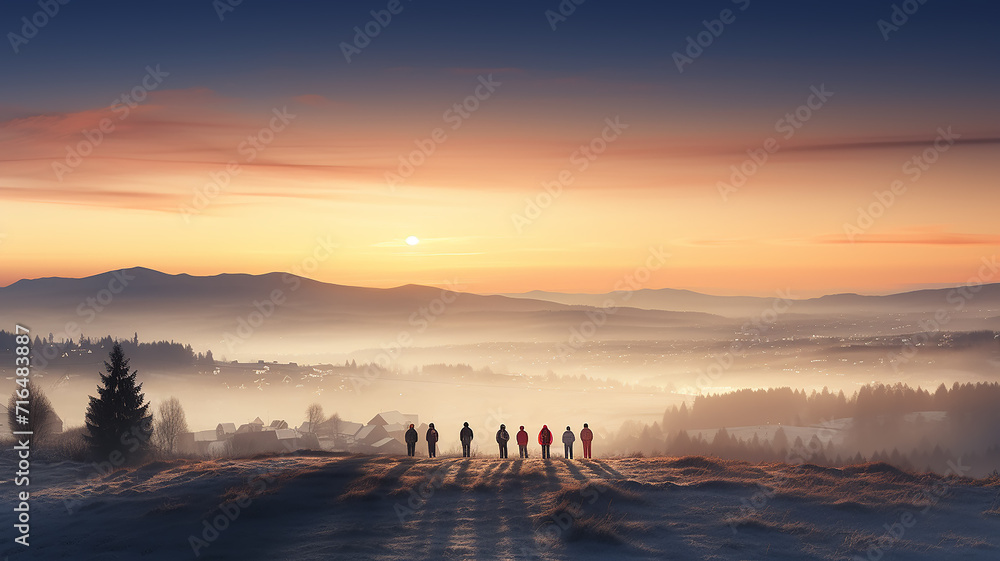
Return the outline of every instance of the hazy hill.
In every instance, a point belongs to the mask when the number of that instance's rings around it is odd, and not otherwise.
[[[465,292],[451,293],[435,287],[412,285],[383,289],[328,284],[281,272],[260,275],[226,274],[211,276],[173,275],[138,267],[81,278],[47,278],[22,280],[0,289],[0,307],[12,321],[21,322],[43,337],[52,332],[56,339],[109,335],[129,338],[137,331],[143,340],[177,340],[191,343],[198,350],[212,349],[217,358],[299,357],[308,361],[332,360],[331,354],[373,349],[509,342],[564,344],[609,341],[732,340],[751,326],[751,336],[781,337],[845,336],[912,333],[927,329],[921,323],[943,310],[949,315],[944,330],[994,329],[1000,309],[1000,284],[987,285],[968,299],[955,289],[924,290],[887,296],[835,295],[785,302],[772,298],[711,296],[685,290],[655,289],[593,295],[534,292],[517,295],[482,295]],[[596,309],[610,299],[619,307],[612,314]]]
[[[1000,284],[989,284],[973,289],[946,288],[929,289],[877,296],[846,293],[803,299],[792,298],[788,312],[798,314],[881,314],[934,312],[938,310],[955,311],[960,304],[964,311],[983,317],[995,316],[1000,309]],[[565,305],[578,305],[599,306],[608,299],[630,306],[644,309],[701,312],[733,317],[746,317],[756,315],[780,302],[779,298],[736,296],[714,296],[686,290],[666,288],[662,289],[642,289],[629,293],[617,292],[594,294],[535,291],[504,295],[516,298],[542,300]]]
[[[179,339],[233,358],[240,355],[251,340],[257,354],[284,355],[290,347],[340,352],[388,346],[469,343],[492,341],[567,341],[573,329],[598,318],[590,308],[505,296],[447,292],[439,288],[411,285],[385,289],[345,286],[320,282],[284,273],[258,275],[226,274],[212,276],[172,275],[138,267],[81,278],[47,278],[22,280],[0,289],[0,306],[11,319],[30,326],[35,334],[77,338],[80,331],[89,335],[113,334],[129,338],[136,330],[145,339]],[[624,308],[609,316],[600,315],[600,337],[614,339],[677,337],[693,328],[723,325],[727,320],[709,314]]]
[[[178,460],[157,462],[104,475],[89,464],[66,462],[32,464],[32,491],[31,515],[46,523],[31,526],[31,546],[38,559],[277,559],[581,559],[893,559],[995,559],[998,545],[996,487],[980,480],[911,474],[880,463],[838,468],[781,464],[756,465],[698,457],[641,459],[538,460],[538,446],[531,446],[532,459],[457,458],[337,457],[309,454],[239,460]],[[16,559],[21,547],[9,541],[0,552]],[[0,465],[13,473],[13,461],[8,454]]]

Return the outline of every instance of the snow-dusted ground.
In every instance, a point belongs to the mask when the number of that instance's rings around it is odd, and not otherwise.
[[[416,459],[361,456],[288,456],[252,460],[170,461],[97,477],[92,466],[76,463],[32,464],[30,549],[15,545],[10,531],[15,487],[9,479],[0,484],[7,520],[2,554],[11,559],[175,560],[182,559],[248,560],[265,559],[597,559],[646,558],[689,559],[1000,559],[1000,487],[973,480],[907,474],[882,464],[836,469],[774,465],[758,466],[700,458],[585,460]],[[0,468],[14,473],[8,454]]]

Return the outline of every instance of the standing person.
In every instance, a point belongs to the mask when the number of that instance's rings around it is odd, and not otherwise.
[[[520,426],[520,429],[516,436],[517,443],[519,447],[520,457],[523,458],[528,458],[528,454],[527,447],[529,437],[526,431],[524,426]]]
[[[496,434],[496,440],[499,446],[500,456],[501,459],[505,459],[508,457],[507,444],[509,440],[509,434],[506,429],[504,424],[501,424],[499,429]]]
[[[564,444],[564,456],[569,459],[573,459],[573,444],[576,439],[574,434],[571,430],[571,426],[567,426],[565,432],[563,433],[562,440]]]
[[[438,440],[438,433],[434,427],[434,423],[430,423],[425,438],[428,444],[428,457],[432,458],[436,457],[436,444]]]
[[[584,427],[581,431],[580,438],[583,444],[584,458],[587,459],[592,459],[592,449],[591,449],[593,437],[593,433],[586,422],[584,423]]]
[[[474,436],[468,422],[465,422],[463,428],[460,433],[460,438],[462,445],[463,453],[463,457],[471,457],[471,442]]]
[[[546,427],[548,426],[544,424],[538,436],[538,441],[542,449],[542,458],[547,460],[550,456],[550,448],[553,438],[551,431]]]
[[[415,429],[414,424],[410,424],[408,430],[404,433],[404,438],[407,448],[407,455],[411,457],[415,456],[415,446],[418,439],[418,435]]]

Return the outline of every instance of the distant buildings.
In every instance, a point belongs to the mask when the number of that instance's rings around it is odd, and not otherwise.
[[[266,453],[281,453],[305,449],[381,454],[404,454],[406,449],[404,435],[410,424],[417,426],[421,432],[426,431],[426,425],[419,425],[419,415],[402,413],[398,411],[390,411],[377,414],[365,424],[335,418],[327,420],[313,427],[307,422],[292,430],[285,420],[275,420],[266,425],[260,417],[238,426],[234,423],[219,423],[215,429],[186,433],[179,437],[177,447],[178,453],[214,457],[231,456],[245,456]]]
[[[233,423],[219,423],[214,430],[206,430],[181,434],[178,440],[177,449],[178,453],[213,457],[250,455],[266,453],[280,453],[310,448],[319,450],[319,444],[314,434],[304,434],[289,428],[284,420],[276,420],[266,427],[258,416],[252,421],[238,427]]]

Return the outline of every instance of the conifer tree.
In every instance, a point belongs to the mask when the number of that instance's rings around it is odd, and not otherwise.
[[[104,361],[106,374],[101,374],[101,384],[98,388],[99,398],[91,396],[86,416],[86,439],[96,457],[109,460],[116,465],[141,458],[149,450],[152,431],[152,416],[142,390],[142,384],[136,382],[137,370],[129,371],[129,359],[125,357],[121,345],[116,342],[109,354],[110,362]]]

